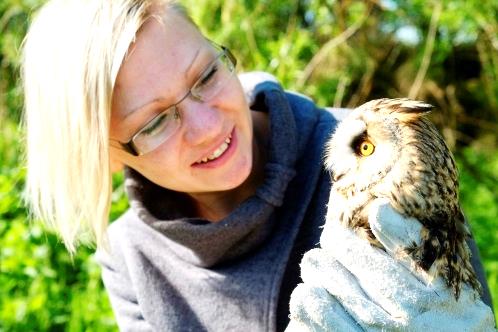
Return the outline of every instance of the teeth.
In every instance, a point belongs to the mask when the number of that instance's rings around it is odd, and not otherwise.
[[[197,162],[198,163],[205,163],[209,161],[211,161],[218,158],[220,156],[226,151],[231,141],[231,134],[230,136],[226,138],[224,142],[214,151],[212,155],[209,156],[202,159],[201,161]]]
[[[208,159],[211,160],[218,158],[228,147],[228,145],[225,141],[218,149],[214,151],[214,152],[210,157],[209,155]]]

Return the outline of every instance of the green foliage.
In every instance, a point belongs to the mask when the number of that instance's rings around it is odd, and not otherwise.
[[[494,151],[483,152],[470,148],[466,148],[458,152],[457,161],[460,170],[460,199],[467,218],[470,222],[475,239],[478,245],[487,276],[488,281],[494,301],[494,307],[495,315],[498,315],[498,256],[497,235],[496,231],[498,224],[498,153]]]
[[[301,0],[291,1],[183,0],[200,27],[210,38],[231,48],[238,57],[241,71],[262,70],[274,74],[286,88],[307,94],[322,105],[352,107],[372,98],[410,96],[428,101],[437,106],[433,118],[454,150],[461,172],[461,200],[479,246],[495,302],[495,312],[498,312],[498,258],[496,230],[498,226],[498,147],[497,142],[498,124],[498,5],[497,1],[459,0],[430,1],[416,0],[405,1],[395,0],[371,1]],[[111,309],[100,279],[100,271],[93,258],[93,248],[81,248],[72,261],[55,235],[36,222],[30,222],[22,200],[23,183],[25,174],[22,155],[23,136],[18,127],[22,106],[18,71],[20,45],[33,9],[45,1],[39,0],[2,0],[0,6],[0,237],[0,331],[44,331],[48,330],[97,331],[116,330]],[[122,175],[115,178],[111,221],[127,208],[122,185]]]
[[[100,278],[100,271],[93,257],[93,248],[81,248],[72,260],[63,246],[54,234],[48,231],[39,223],[28,221],[27,212],[22,203],[22,197],[24,170],[21,157],[19,139],[21,135],[13,121],[4,119],[0,144],[0,205],[0,331],[36,331],[57,330],[80,331],[116,331],[115,324],[112,312]],[[115,201],[114,208],[124,209],[123,199]],[[113,210],[114,215],[119,214]]]
[[[21,104],[21,88],[18,83],[19,75],[17,68],[20,62],[20,58],[19,54],[21,42],[24,37],[32,10],[38,7],[43,2],[39,0],[26,0],[22,1],[14,0],[2,0],[0,3],[0,120],[5,113],[12,118],[19,119]]]

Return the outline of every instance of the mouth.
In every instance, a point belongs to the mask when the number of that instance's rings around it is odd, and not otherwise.
[[[220,159],[223,159],[223,157],[230,148],[232,144],[233,140],[233,130],[224,140],[210,155],[206,156],[199,160],[194,163],[193,165],[203,165],[211,163]]]

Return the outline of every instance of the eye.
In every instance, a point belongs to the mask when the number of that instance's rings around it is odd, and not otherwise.
[[[351,143],[351,147],[355,154],[359,156],[360,157],[365,157],[369,156],[373,154],[375,150],[375,146],[370,140],[368,135],[366,131],[361,134],[355,137]]]
[[[197,88],[201,88],[207,85],[212,81],[216,74],[218,70],[218,68],[217,64],[214,64],[214,65],[207,69],[199,79],[196,84],[195,87]]]
[[[158,116],[145,126],[140,133],[141,135],[145,135],[149,136],[154,135],[161,131],[165,126],[168,122],[169,114],[166,112],[164,112]]]
[[[375,147],[373,143],[372,143],[368,140],[365,140],[361,141],[358,147],[358,153],[362,156],[369,156],[373,154],[375,150]]]

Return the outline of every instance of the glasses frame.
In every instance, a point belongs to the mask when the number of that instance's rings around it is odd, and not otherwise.
[[[135,156],[139,156],[151,152],[140,153],[138,148],[135,146],[134,142],[135,138],[139,135],[146,126],[153,121],[163,114],[165,112],[161,112],[155,116],[150,120],[142,127],[134,133],[129,141],[125,142],[119,142],[123,149],[127,152]],[[226,56],[232,65],[232,75],[235,70],[237,60],[230,50],[226,47],[209,40],[210,43],[216,48],[220,50],[220,52],[213,61],[208,64],[202,72],[203,74],[206,69],[210,68],[212,64],[219,60],[222,56]],[[204,102],[201,98],[192,92],[193,87],[195,87],[200,79],[202,78],[202,74],[201,74],[183,97],[177,102],[167,107],[165,110],[167,110],[174,107],[174,113],[175,118],[181,118],[177,106],[187,98],[190,96],[192,96],[194,100],[200,102]]]

